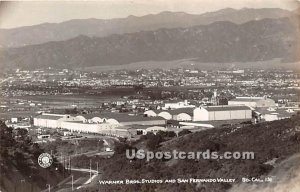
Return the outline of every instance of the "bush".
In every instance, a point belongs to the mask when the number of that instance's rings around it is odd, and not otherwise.
[[[163,140],[162,136],[158,134],[156,135],[155,135],[152,133],[148,133],[147,136],[147,140],[146,147],[151,150],[157,149],[160,145],[160,144]]]
[[[124,142],[118,142],[114,144],[116,145],[115,146],[114,151],[115,149],[115,154],[120,154],[125,153],[126,149],[130,149],[131,148],[130,145]]]
[[[158,131],[156,135],[159,135],[164,138],[171,138],[176,136],[176,135],[174,131]]]
[[[178,133],[178,136],[181,136],[192,133],[192,132],[186,129],[183,130]]]

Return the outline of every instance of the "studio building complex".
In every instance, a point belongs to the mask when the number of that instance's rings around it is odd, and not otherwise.
[[[228,101],[228,105],[243,105],[248,106],[254,108],[258,108],[275,107],[276,105],[275,101],[273,99],[267,98],[266,96],[264,97],[237,97],[234,99]]]
[[[69,131],[76,132],[96,133],[117,136],[126,136],[140,133],[145,134],[148,132],[152,132],[172,130],[171,128],[166,128],[169,120],[170,121],[178,122],[180,129],[174,131],[178,132],[183,129],[191,129],[204,127],[209,128],[215,127],[205,121],[231,120],[238,119],[247,121],[251,120],[251,109],[246,106],[211,106],[209,107],[183,108],[171,110],[157,111],[149,110],[141,114],[106,113],[84,114],[74,116],[66,114],[56,114],[44,113],[35,117],[34,120],[34,126],[39,127],[61,129],[65,129]]]
[[[147,110],[143,113],[135,114],[112,112],[83,114],[77,115],[44,113],[35,117],[34,120],[34,126],[47,128],[64,129],[73,132],[81,132],[102,134],[115,136],[128,137],[129,135],[146,134],[150,132],[156,133],[158,131],[173,131],[178,132],[184,129],[195,130],[199,130],[205,128],[212,128],[216,125],[220,125],[216,122],[226,121],[226,123],[237,122],[248,122],[253,120],[257,122],[261,120],[272,121],[290,117],[296,112],[292,109],[286,109],[278,108],[274,100],[264,97],[237,97],[237,98],[230,100],[227,105],[203,106],[198,107],[191,105],[186,101],[178,103],[174,103],[160,107],[155,110]]]
[[[163,118],[168,120],[187,121],[206,121],[229,120],[235,120],[239,119],[244,120],[250,120],[252,117],[252,112],[250,107],[246,106],[233,106],[223,105],[221,106],[210,106],[204,107],[188,108],[184,108],[172,110],[165,111],[153,110],[146,111],[144,114],[147,116],[152,117],[163,117]]]
[[[53,114],[45,113],[35,117],[34,120],[34,126],[38,127],[49,128],[61,129],[65,129],[72,132],[95,133],[103,134],[108,135],[125,137],[129,135],[130,133],[129,127],[133,125],[139,125],[146,126],[150,127],[156,125],[164,125],[166,120],[160,117],[147,118],[143,116],[139,116],[124,114],[113,113],[103,114],[90,114],[73,116],[69,115]]]

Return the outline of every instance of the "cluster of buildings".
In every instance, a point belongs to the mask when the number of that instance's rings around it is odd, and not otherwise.
[[[119,136],[126,136],[134,134],[144,134],[151,132],[188,129],[210,128],[215,126],[215,122],[225,121],[229,122],[240,121],[272,121],[290,117],[297,112],[299,105],[299,98],[296,91],[299,87],[299,73],[291,71],[273,70],[266,71],[262,70],[231,68],[227,70],[211,70],[205,71],[197,69],[180,69],[175,69],[123,70],[111,72],[82,72],[65,69],[61,70],[50,69],[30,71],[24,71],[18,70],[5,76],[1,81],[1,96],[6,99],[0,102],[0,112],[4,114],[12,113],[15,117],[18,111],[29,116],[44,111],[48,112],[38,116],[34,117],[34,126],[44,128],[65,129],[71,131],[96,133]],[[120,101],[109,99],[103,103],[94,100],[74,101],[59,101],[58,105],[56,101],[49,101],[21,99],[23,96],[34,95],[44,95],[48,96],[55,95],[71,95],[83,92],[88,95],[106,96],[123,87],[132,91]],[[65,109],[70,107],[88,110],[86,115],[79,111],[79,115],[55,114],[60,113],[48,109]],[[11,126],[18,127],[29,127],[30,123],[22,122],[11,122]],[[238,95],[268,95],[268,97],[235,97]],[[15,96],[21,97],[14,101]],[[270,97],[276,99],[276,103]],[[228,98],[235,98],[228,101]]]
[[[248,106],[252,109],[254,116],[254,120],[257,121],[262,121],[260,120],[269,121],[279,120],[282,119],[289,118],[296,113],[300,109],[297,107],[284,107],[282,108],[278,107],[274,100],[266,97],[238,97],[229,101],[228,100],[228,105],[241,105]]]
[[[175,130],[179,132],[179,131],[185,128],[192,129],[196,127],[205,128],[212,128],[213,126],[206,122],[221,120],[228,120],[235,119],[246,120],[250,121],[252,117],[252,113],[250,108],[246,106],[221,106],[199,107],[188,107],[179,103],[180,108],[168,110],[150,110],[146,111],[142,114],[137,115],[133,114],[114,113],[84,114],[75,116],[64,114],[51,114],[45,113],[34,118],[34,126],[40,127],[60,129],[65,129],[69,131],[95,133],[117,136],[124,136],[133,134],[145,134],[149,132],[165,131],[173,129],[166,126],[168,121],[172,122],[173,121],[177,122],[181,129]]]
[[[54,114],[44,113],[34,118],[34,126],[66,130],[73,132],[78,132],[93,133],[116,136],[127,137],[132,135],[147,134],[148,132],[167,131],[174,131],[177,133],[184,129],[192,130],[215,127],[213,122],[225,121],[229,123],[237,120],[241,122],[253,121],[257,122],[263,120],[268,121],[272,121],[290,117],[295,114],[297,109],[293,109],[277,108],[275,101],[266,97],[238,97],[229,101],[228,105],[202,106],[191,105],[188,101],[173,103],[167,103],[155,110],[147,110],[141,114],[115,113],[111,112],[74,115],[62,114]]]
[[[177,69],[155,69],[123,70],[108,72],[87,72],[75,71],[67,69],[61,70],[50,69],[30,71],[22,71],[18,70],[12,73],[7,74],[4,80],[0,79],[3,83],[3,88],[0,95],[5,97],[31,95],[41,95],[73,93],[77,92],[73,87],[80,88],[91,87],[92,90],[99,90],[110,87],[131,86],[143,85],[144,89],[155,87],[161,87],[166,88],[179,87],[178,91],[183,87],[203,87],[207,88],[216,87],[227,87],[221,91],[230,90],[231,96],[242,95],[263,95],[278,96],[278,88],[286,90],[282,93],[282,98],[287,98],[294,101],[296,98],[289,93],[295,93],[294,89],[299,89],[299,73],[291,71],[275,70],[270,70],[266,71],[262,70],[250,69],[243,70],[238,68],[218,71],[212,70],[187,69],[179,68]],[[204,95],[200,95],[197,99],[199,99]]]
[[[234,120],[238,119],[247,120],[251,120],[252,118],[252,111],[250,107],[244,106],[230,106],[223,105],[219,106],[211,106],[191,108],[183,108],[172,110],[163,111],[157,110],[149,110],[143,113],[149,117],[162,117],[167,120],[188,121],[199,121],[199,122],[203,121],[207,121],[230,120]]]
[[[143,126],[143,130],[147,129],[149,131],[158,131],[156,125],[166,125],[166,120],[161,117],[153,117],[149,118],[139,115],[128,114],[114,113],[92,114],[83,114],[75,116],[64,114],[54,114],[42,113],[44,114],[34,117],[34,126],[48,128],[67,130],[72,132],[93,133],[108,135],[114,136],[127,137],[133,134],[138,134],[131,131],[136,132],[141,130],[141,128],[137,129],[130,129],[136,125]]]
[[[252,108],[258,108],[271,107],[275,107],[276,105],[275,101],[272,99],[268,98],[265,96],[263,97],[236,97],[236,98],[229,101],[228,100],[228,105],[243,105],[248,106]]]
[[[294,107],[282,108],[278,107],[274,100],[265,96],[263,97],[237,97],[233,99],[228,101],[228,105],[216,105],[217,101],[215,102],[209,102],[215,105],[211,106],[201,107],[196,107],[196,105],[192,105],[185,100],[184,102],[179,102],[167,103],[161,108],[165,111],[157,110],[147,110],[144,114],[151,117],[155,117],[158,116],[168,120],[189,121],[212,121],[223,120],[246,119],[250,119],[254,118],[255,121],[263,120],[268,121],[279,120],[284,118],[288,118],[295,114],[299,107]],[[216,91],[210,100],[217,100]]]

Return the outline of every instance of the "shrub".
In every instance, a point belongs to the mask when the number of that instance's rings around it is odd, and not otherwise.
[[[178,136],[182,136],[188,134],[190,134],[192,132],[186,129],[183,130],[178,133]]]

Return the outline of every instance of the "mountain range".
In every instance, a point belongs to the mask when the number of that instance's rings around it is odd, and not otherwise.
[[[47,29],[43,31],[53,35],[45,35],[45,38],[40,38],[34,34],[30,35],[38,41],[48,41],[40,44],[31,41],[32,45],[7,48],[0,48],[0,65],[1,69],[12,68],[24,68],[29,69],[50,67],[63,68],[74,68],[96,66],[103,66],[120,65],[144,61],[169,61],[181,59],[193,59],[199,62],[214,62],[219,63],[265,61],[273,59],[280,59],[284,61],[295,61],[299,59],[299,21],[297,16],[291,16],[290,12],[279,9],[244,9],[238,10],[226,9],[216,12],[208,13],[198,16],[181,13],[164,12],[157,15],[149,15],[142,17],[131,16],[125,19],[115,19],[108,22],[111,28],[102,28],[96,23],[106,21],[93,19],[87,20],[74,20],[59,24],[45,24],[36,26],[19,28],[11,30],[24,30],[24,36],[20,36],[14,40],[19,43],[27,37],[28,31],[34,31],[38,34],[43,34],[42,30],[36,30],[41,28],[45,29],[50,26],[56,26],[56,30]],[[103,33],[95,33],[97,26],[101,29]],[[196,25],[197,21],[206,23],[201,25]],[[80,34],[82,34],[70,39],[71,35]],[[288,13],[290,17],[281,17]],[[118,34],[111,34],[118,31]],[[54,41],[49,41],[52,37]],[[67,40],[57,40],[61,38]],[[102,37],[94,36],[96,34]]]
[[[218,11],[205,13],[200,15],[189,14],[182,12],[162,12],[158,14],[151,14],[139,17],[133,16],[128,16],[127,18],[109,19],[106,20],[102,19],[82,19],[72,20],[60,23],[46,23],[38,25],[14,28],[10,29],[0,29],[0,47],[17,47],[35,44],[39,44],[51,41],[60,41],[74,38],[80,35],[85,35],[91,37],[103,37],[116,34],[132,33],[142,31],[156,30],[162,28],[172,28],[185,27],[183,28],[199,25],[207,25],[217,21],[229,21],[236,24],[241,24],[253,20],[259,20],[267,18],[279,18],[291,16],[291,12],[286,10],[274,8],[258,9],[252,9],[246,8],[238,10],[230,8],[226,8]]]

